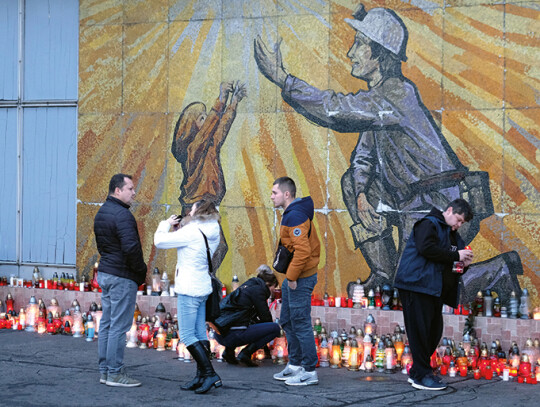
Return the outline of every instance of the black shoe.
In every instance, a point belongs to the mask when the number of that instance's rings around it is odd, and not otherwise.
[[[242,363],[249,367],[259,367],[257,366],[259,365],[252,361],[252,354],[259,349],[253,344],[251,344],[247,346],[238,354],[237,360]]]
[[[238,361],[236,358],[235,353],[235,348],[226,347],[225,350],[222,355],[223,358],[227,363],[235,365],[238,365],[239,362]]]
[[[202,378],[200,369],[197,365],[197,370],[196,375],[191,381],[181,386],[182,391],[183,390],[195,390],[199,388],[202,384],[203,381]]]
[[[187,347],[188,350],[191,354],[197,363],[200,367],[201,373],[201,382],[199,387],[195,389],[195,393],[199,394],[206,393],[213,386],[217,388],[222,386],[222,382],[220,378],[214,370],[210,361],[206,350],[202,343],[199,341]]]

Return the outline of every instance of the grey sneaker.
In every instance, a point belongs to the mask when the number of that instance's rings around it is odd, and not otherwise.
[[[318,376],[316,371],[308,372],[303,368],[301,368],[301,371],[293,376],[288,378],[285,382],[286,385],[297,386],[315,385],[318,384]]]
[[[286,368],[280,372],[273,375],[273,378],[277,380],[284,381],[288,379],[301,372],[302,368],[301,366],[298,366],[287,364]]]
[[[112,374],[109,373],[106,381],[106,385],[116,387],[137,387],[141,385],[141,382],[130,377],[126,373]]]
[[[100,373],[100,384],[106,384],[107,380],[107,373]]]

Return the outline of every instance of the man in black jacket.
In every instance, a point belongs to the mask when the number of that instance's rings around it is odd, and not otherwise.
[[[125,336],[132,324],[138,286],[144,282],[146,277],[147,267],[143,259],[142,249],[135,219],[129,210],[131,204],[135,197],[134,187],[131,176],[123,174],[116,174],[110,180],[108,197],[96,215],[94,225],[97,247],[101,257],[98,270],[98,282],[102,292],[101,300],[103,313],[100,325],[98,344],[100,379],[100,383],[117,387],[139,387],[142,383],[130,377],[125,373],[123,360],[125,344]]]
[[[465,245],[457,231],[464,223],[470,221],[473,215],[470,205],[464,199],[456,199],[448,204],[444,213],[434,207],[429,214],[415,224],[402,255],[395,279],[395,287],[399,289],[399,294],[402,302],[404,321],[413,359],[413,365],[409,372],[409,381],[414,388],[425,390],[442,390],[447,387],[438,376],[434,376],[430,363],[430,359],[442,336],[443,328],[442,305],[447,304],[453,307],[457,307],[459,295],[459,282],[462,274],[453,272],[454,262],[463,262],[463,267],[468,267],[473,259],[472,250],[463,249]]]

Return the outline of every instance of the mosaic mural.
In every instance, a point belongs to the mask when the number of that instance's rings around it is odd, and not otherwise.
[[[473,248],[476,262],[465,277],[465,295],[472,298],[480,288],[494,288],[503,298],[511,290],[529,289],[533,305],[540,305],[540,251],[538,240],[540,229],[539,168],[540,2],[492,4],[478,0],[444,2],[366,1],[363,6],[349,1],[297,0],[114,1],[82,0],[80,11],[80,53],[78,175],[78,269],[86,275],[98,257],[91,225],[99,204],[104,200],[110,175],[120,171],[133,174],[137,185],[136,216],[149,266],[173,273],[176,253],[155,250],[151,239],[159,221],[190,206],[200,196],[212,197],[219,203],[222,216],[222,244],[214,260],[225,283],[236,273],[241,281],[252,275],[259,264],[271,262],[281,212],[274,210],[269,197],[273,179],[286,174],[296,180],[300,196],[312,195],[316,209],[314,224],[323,246],[316,294],[345,295],[347,284],[359,278],[371,285],[391,282],[404,239],[408,237],[413,221],[432,205],[441,206],[461,195],[472,203],[476,217],[461,234]]]

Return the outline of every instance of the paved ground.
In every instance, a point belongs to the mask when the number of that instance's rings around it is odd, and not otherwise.
[[[407,377],[402,374],[370,374],[330,368],[318,369],[320,385],[303,387],[290,387],[272,379],[272,375],[282,368],[267,360],[258,368],[237,367],[214,361],[214,366],[224,383],[223,387],[211,390],[205,396],[179,390],[179,385],[193,376],[195,364],[176,360],[172,351],[158,352],[154,350],[126,349],[125,361],[131,375],[144,383],[140,388],[114,388],[99,384],[97,369],[97,343],[59,335],[53,336],[2,329],[0,333],[0,406],[94,406],[167,406],[176,405],[199,406],[354,406],[428,406],[432,405],[503,406],[531,406],[540,394],[540,385],[519,384],[512,382],[477,380],[471,378],[449,379],[450,385],[446,391],[432,392],[415,390],[407,382]]]

